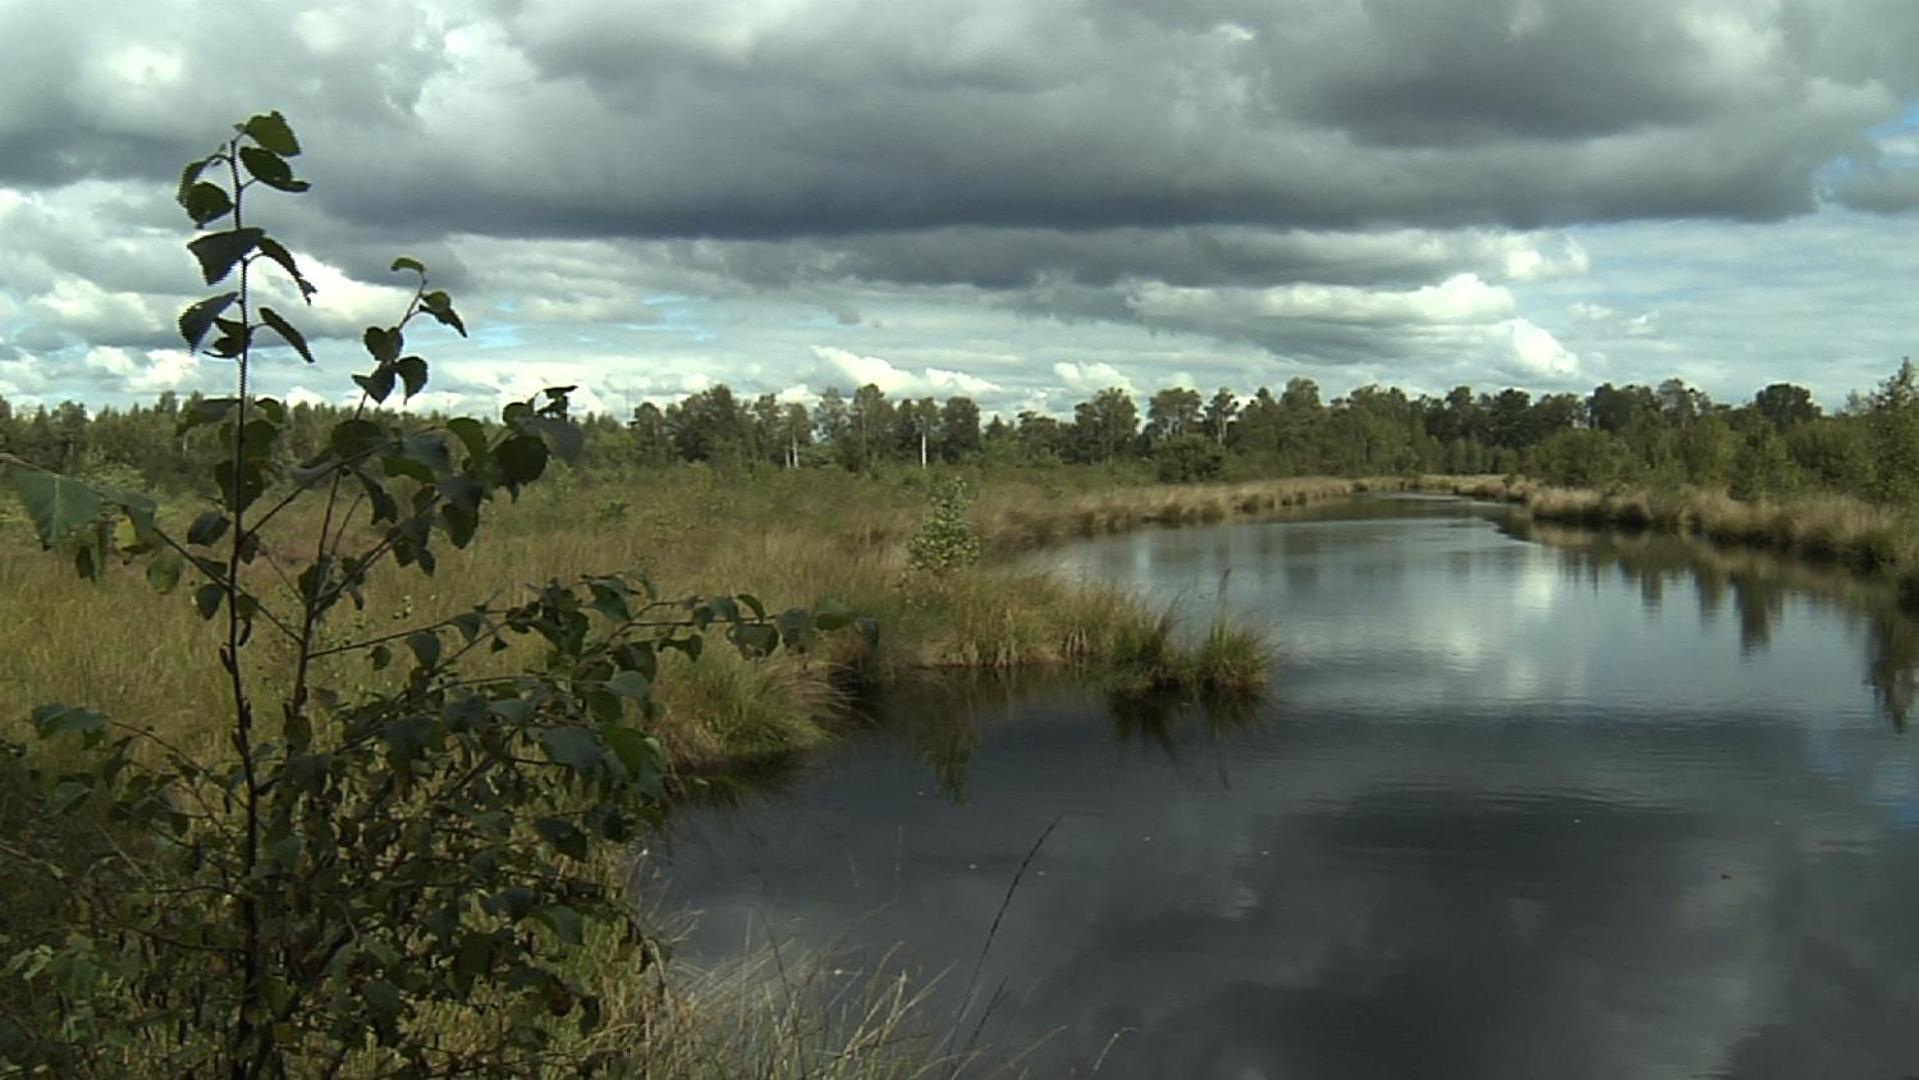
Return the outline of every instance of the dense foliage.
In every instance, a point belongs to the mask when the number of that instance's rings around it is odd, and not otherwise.
[[[643,403],[625,423],[604,415],[587,418],[582,459],[588,467],[617,468],[698,461],[725,467],[839,467],[860,472],[889,464],[971,463],[1013,465],[1140,463],[1168,483],[1255,476],[1524,473],[1552,483],[1603,488],[1625,485],[1726,487],[1743,499],[1830,490],[1899,505],[1919,500],[1919,388],[1909,364],[1867,394],[1855,394],[1838,415],[1827,415],[1801,386],[1773,383],[1742,404],[1718,403],[1676,378],[1656,386],[1603,384],[1587,394],[1476,393],[1463,385],[1438,398],[1369,385],[1326,403],[1312,380],[1293,378],[1277,396],[1264,386],[1244,400],[1224,387],[1207,399],[1191,388],[1166,388],[1149,397],[1144,414],[1124,389],[1105,389],[1075,407],[1071,421],[1032,412],[982,421],[978,404],[965,396],[894,400],[873,384],[847,395],[829,388],[812,408],[766,394],[747,402],[720,384],[661,408]],[[153,406],[91,413],[72,402],[26,414],[0,402],[0,449],[49,467],[167,488],[188,482],[213,448],[209,437],[177,436],[178,418],[198,401],[164,394]],[[344,410],[301,404],[289,409],[284,452],[290,461],[315,451]]]

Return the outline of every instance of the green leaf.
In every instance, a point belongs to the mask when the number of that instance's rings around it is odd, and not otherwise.
[[[743,624],[735,627],[731,634],[734,643],[742,652],[749,656],[764,657],[774,652],[780,644],[780,632],[775,626],[768,624]]]
[[[192,545],[201,546],[209,546],[218,540],[227,530],[231,523],[226,513],[220,510],[208,510],[199,515],[190,525],[187,534],[187,542]]]
[[[425,294],[421,298],[421,306],[439,322],[453,328],[463,337],[468,336],[462,321],[453,308],[448,293],[436,290]]]
[[[223,421],[238,403],[236,398],[214,398],[190,399],[181,410],[180,418],[176,424],[176,434],[184,434],[198,427]]]
[[[554,904],[540,909],[534,916],[539,922],[551,929],[562,942],[571,945],[582,945],[584,941],[585,922],[580,913],[572,908],[564,905]],[[584,836],[578,846],[583,853],[585,849]]]
[[[104,560],[95,556],[95,550],[92,546],[81,546],[74,551],[73,562],[77,574],[81,579],[98,583],[101,579]]]
[[[260,147],[242,147],[239,152],[241,162],[251,176],[263,184],[284,192],[299,193],[308,190],[311,185],[306,181],[294,178],[291,168],[286,161],[277,154]]]
[[[403,384],[405,398],[409,399],[419,393],[428,382],[428,366],[426,361],[418,356],[406,356],[396,361],[394,367]]]
[[[454,474],[443,476],[438,483],[440,494],[451,505],[474,519],[476,523],[481,503],[487,493],[484,486],[466,475]]]
[[[263,495],[266,487],[266,477],[260,461],[253,459],[243,460],[237,468],[231,459],[216,462],[213,471],[214,479],[223,504],[230,510],[243,510],[251,505]]]
[[[90,710],[57,704],[47,704],[34,709],[32,713],[32,721],[39,738],[50,738],[72,734],[97,737],[105,732],[108,721],[103,714]]]
[[[534,832],[560,853],[578,859],[586,858],[588,851],[588,839],[585,833],[571,823],[560,818],[548,817],[537,820],[534,824]]]
[[[399,358],[404,347],[404,334],[398,327],[384,328],[375,326],[366,328],[363,334],[363,343],[370,356],[380,365],[389,365]]]
[[[403,270],[410,270],[424,278],[426,274],[426,267],[419,261],[410,257],[401,256],[396,258],[391,265],[391,270],[395,272]]]
[[[472,980],[488,974],[491,969],[495,943],[492,935],[469,930],[462,936],[457,949],[453,967],[456,978],[469,985]]]
[[[282,114],[276,110],[269,113],[254,115],[244,124],[242,130],[260,146],[272,153],[289,157],[301,154],[300,144]]]
[[[361,483],[372,509],[372,519],[375,523],[397,521],[399,513],[398,503],[382,484],[362,470],[355,469],[354,474]]]
[[[382,463],[385,474],[390,477],[407,477],[424,484],[431,484],[434,479],[434,473],[430,467],[402,456],[389,454],[382,457]]]
[[[584,445],[584,431],[577,425],[563,419],[536,415],[527,415],[520,418],[517,425],[524,431],[535,433],[545,436],[561,459],[569,464],[575,461]]]
[[[371,399],[377,403],[383,403],[391,393],[395,382],[395,371],[392,365],[382,363],[369,375],[355,375],[351,377],[353,382],[361,387]]]
[[[467,509],[451,501],[441,506],[440,513],[445,531],[448,537],[457,548],[465,548],[471,541],[477,531],[478,516],[476,511]],[[465,478],[450,478],[462,480]]]
[[[232,211],[234,205],[225,189],[213,183],[197,182],[188,189],[180,203],[196,226],[203,226]]]
[[[330,433],[329,441],[335,453],[343,460],[351,460],[367,453],[387,443],[388,437],[386,430],[380,425],[372,421],[357,418],[343,421],[335,425]]]
[[[53,807],[57,813],[65,814],[71,811],[89,796],[93,790],[91,778],[83,775],[64,778],[56,784],[52,794]]]
[[[797,651],[803,651],[810,643],[814,628],[813,614],[803,609],[794,608],[782,613],[776,620],[782,638],[787,648]]]
[[[493,452],[507,481],[516,484],[527,483],[538,479],[544,473],[548,458],[548,451],[545,443],[535,435],[519,435],[504,441]]]
[[[614,659],[621,669],[635,671],[651,680],[657,677],[658,664],[657,655],[649,642],[630,642],[620,646],[614,650]]]
[[[196,350],[218,316],[238,298],[238,291],[230,291],[192,304],[181,312],[177,322],[179,332],[191,350]]]
[[[210,583],[200,586],[194,593],[195,607],[203,619],[211,619],[217,612],[226,590],[218,584]]]
[[[310,303],[311,298],[317,290],[301,273],[291,252],[278,242],[269,237],[262,237],[258,246],[259,252],[277,263],[289,276],[300,290],[303,299]]]
[[[435,633],[422,631],[409,635],[404,641],[414,654],[421,669],[432,669],[438,662],[441,655],[441,642]]]
[[[478,420],[468,417],[459,417],[447,421],[446,427],[460,440],[467,450],[469,462],[484,463],[490,456],[484,425]]]
[[[213,324],[222,332],[211,344],[206,346],[208,353],[221,358],[234,358],[243,354],[251,342],[253,327],[242,321],[216,317]]]
[[[649,783],[660,774],[662,762],[659,744],[634,729],[615,724],[604,724],[601,728],[602,739],[620,761],[630,780],[636,783]]]
[[[149,563],[146,570],[146,577],[149,583],[158,593],[165,594],[170,592],[177,586],[185,564],[177,555],[169,551],[162,554]]]
[[[186,245],[200,263],[205,283],[211,285],[223,279],[241,259],[254,250],[264,233],[262,228],[249,227],[204,235]]]
[[[314,358],[302,333],[270,308],[262,306],[258,311],[264,323],[273,329],[309,364],[314,363]]]
[[[601,744],[593,732],[579,727],[556,727],[541,729],[538,738],[552,761],[584,776],[598,771],[600,764]],[[494,709],[498,709],[500,703],[495,702]]]
[[[820,603],[815,613],[815,626],[824,631],[832,631],[844,628],[852,624],[857,615],[852,608],[840,601],[828,600]]]
[[[650,694],[650,681],[645,675],[636,670],[624,670],[616,673],[605,682],[606,689],[622,697],[642,701],[646,700]]]
[[[99,493],[83,482],[61,475],[33,469],[16,467],[8,470],[11,482],[34,525],[43,546],[51,547],[97,517],[106,503]]]
[[[373,980],[365,984],[361,990],[361,996],[380,1019],[390,1023],[398,1017],[401,1011],[402,1001],[400,990],[391,983],[384,980]]]
[[[176,202],[185,207],[192,188],[206,168],[219,156],[216,154],[187,163],[183,168],[176,195]]]
[[[401,443],[400,455],[409,460],[426,466],[434,476],[444,476],[452,473],[451,457],[444,436],[431,432],[407,436]]]

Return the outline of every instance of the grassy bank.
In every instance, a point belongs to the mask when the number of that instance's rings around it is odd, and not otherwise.
[[[1813,562],[1838,565],[1893,582],[1903,603],[1919,604],[1919,522],[1913,515],[1846,496],[1823,494],[1777,501],[1740,502],[1719,491],[1684,489],[1666,492],[1631,490],[1608,492],[1550,487],[1522,479],[1474,478],[1430,478],[1427,486],[1473,497],[1497,499],[1521,505],[1537,520],[1597,527],[1649,530],[1703,538],[1719,544],[1767,550]]]
[[[978,497],[969,514],[988,556],[981,564],[934,576],[909,567],[906,545],[927,514],[928,477],[914,470],[875,478],[828,471],[727,476],[702,468],[680,467],[612,477],[572,472],[491,510],[487,535],[470,552],[447,551],[434,578],[388,567],[369,585],[367,610],[346,613],[330,631],[340,641],[454,614],[475,601],[546,579],[605,569],[642,567],[666,592],[752,592],[775,608],[836,599],[877,620],[882,628],[877,650],[852,633],[827,637],[814,654],[750,662],[717,648],[693,665],[674,660],[657,685],[663,711],[658,732],[681,770],[690,774],[742,767],[812,748],[822,742],[861,685],[916,668],[1008,669],[1034,665],[1071,665],[1120,686],[1237,692],[1255,690],[1266,675],[1267,648],[1258,633],[1222,624],[1197,641],[1175,638],[1165,614],[1122,592],[1007,569],[1008,556],[1040,545],[1152,525],[1206,523],[1339,497],[1380,484],[1323,478],[1194,486],[1138,485],[1096,470],[1048,469],[969,477]],[[0,736],[26,742],[25,717],[34,705],[52,701],[82,704],[152,727],[180,746],[217,755],[220,672],[211,661],[218,629],[200,620],[182,595],[156,595],[130,571],[118,571],[103,587],[84,583],[58,558],[34,555],[27,538],[9,536],[17,555],[0,561],[0,596],[28,598],[0,628]],[[388,678],[342,656],[326,676],[344,689]],[[270,539],[285,550],[299,550],[308,523],[289,520]],[[507,666],[531,659],[516,651],[492,661]]]

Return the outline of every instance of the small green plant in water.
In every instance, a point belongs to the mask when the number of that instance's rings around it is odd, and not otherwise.
[[[664,598],[641,573],[607,573],[529,585],[436,621],[369,626],[334,614],[362,606],[372,573],[387,563],[432,575],[442,546],[472,544],[488,504],[542,479],[552,458],[571,459],[583,444],[562,386],[505,407],[497,422],[404,423],[381,406],[422,392],[430,365],[407,348],[406,333],[422,319],[466,332],[450,298],[412,258],[393,262],[415,285],[396,323],[366,329],[360,404],[308,461],[286,463],[287,408],[250,392],[249,377],[263,331],[312,364],[302,332],[260,297],[269,271],[312,296],[295,256],[249,215],[261,187],[295,195],[309,186],[292,171],[301,146],[281,115],[256,115],[182,174],[177,200],[201,233],[187,245],[215,294],[183,310],[178,327],[187,345],[235,363],[235,395],[196,401],[181,412],[180,431],[214,427],[226,452],[210,473],[218,498],[181,532],[165,527],[155,501],[141,493],[0,458],[43,546],[65,552],[81,575],[102,582],[115,562],[138,565],[161,592],[184,587],[202,618],[219,621],[225,752],[191,753],[132,718],[50,703],[32,714],[39,737],[80,742],[86,766],[33,778],[0,848],[0,874],[55,913],[34,925],[0,916],[0,1070],[114,1075],[579,1074],[612,1064],[584,1038],[601,1023],[602,1006],[571,962],[588,940],[618,942],[639,969],[657,954],[628,901],[606,885],[605,858],[664,814],[663,749],[649,731],[665,651],[696,660],[713,637],[760,658],[856,620],[843,606],[770,614],[749,594]],[[268,527],[303,501],[317,502],[310,535],[282,546]],[[322,675],[355,658],[378,676],[348,690],[327,685]],[[518,671],[472,664],[520,644]]]
[[[931,510],[908,543],[908,564],[913,570],[937,577],[976,563],[981,556],[982,545],[979,533],[965,515],[973,499],[964,481],[956,477],[946,477],[935,483],[929,495]]]

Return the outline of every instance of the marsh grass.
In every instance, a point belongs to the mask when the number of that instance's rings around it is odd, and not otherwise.
[[[1423,482],[1435,489],[1520,504],[1535,520],[1698,536],[1723,545],[1769,550],[1809,561],[1842,565],[1858,572],[1883,576],[1894,582],[1904,603],[1919,606],[1919,520],[1913,513],[1835,494],[1816,494],[1775,502],[1734,500],[1721,491],[1686,489],[1667,492],[1628,490],[1609,492],[1555,488],[1518,478],[1428,478]]]
[[[933,576],[908,570],[906,545],[924,518],[935,477],[909,470],[874,478],[827,470],[730,476],[704,467],[676,467],[625,476],[570,472],[488,509],[488,539],[469,551],[446,551],[433,578],[385,565],[368,585],[366,610],[343,611],[325,633],[334,644],[455,614],[481,599],[512,600],[533,584],[590,571],[641,568],[669,595],[718,590],[754,593],[775,610],[837,599],[880,622],[880,647],[869,651],[857,634],[824,635],[810,655],[777,661],[705,660],[661,680],[659,734],[688,774],[755,765],[819,745],[845,703],[845,685],[921,667],[1005,670],[1034,665],[1075,666],[1141,685],[1254,686],[1263,675],[1259,634],[1223,626],[1198,643],[1172,639],[1159,614],[1121,590],[1008,570],[1005,557],[1036,545],[1139,527],[1201,523],[1258,514],[1400,482],[1308,478],[1232,484],[1125,486],[1103,474],[1062,469],[967,476],[978,497],[970,516],[993,560]],[[129,570],[115,568],[104,585],[85,584],[54,556],[35,556],[16,522],[7,541],[17,554],[0,561],[0,596],[18,599],[23,617],[0,623],[0,737],[29,742],[26,717],[35,705],[52,701],[83,704],[155,732],[199,756],[222,754],[220,672],[208,661],[218,636],[181,594],[158,596]],[[343,690],[384,685],[398,673],[376,673],[359,657],[345,653],[325,661],[325,677]],[[314,522],[290,513],[269,530],[267,549],[295,555],[306,551]],[[537,663],[537,649],[526,643],[480,662],[476,675]],[[261,589],[279,588],[270,559],[248,568]],[[182,521],[198,509],[182,500],[169,513]]]

